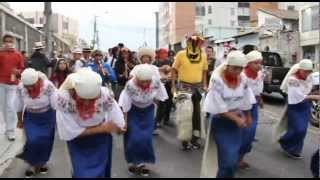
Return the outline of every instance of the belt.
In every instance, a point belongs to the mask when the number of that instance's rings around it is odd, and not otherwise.
[[[195,90],[201,90],[202,84],[203,83],[189,83],[181,81],[180,81],[178,85],[178,91],[184,91],[191,92]]]
[[[46,106],[46,107],[36,109],[32,109],[30,108],[26,109],[26,112],[33,113],[42,113],[47,112],[50,108],[50,106]]]

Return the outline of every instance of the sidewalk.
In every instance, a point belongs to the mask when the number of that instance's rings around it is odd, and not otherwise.
[[[16,130],[16,140],[13,142],[8,141],[4,133],[4,123],[2,114],[0,111],[0,177],[4,171],[8,168],[17,154],[21,152],[24,144],[23,145],[24,140],[23,131],[19,129]]]

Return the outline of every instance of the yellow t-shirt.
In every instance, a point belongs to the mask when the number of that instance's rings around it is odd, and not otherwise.
[[[181,81],[189,83],[201,83],[203,79],[203,71],[207,71],[208,69],[208,65],[206,53],[202,52],[201,56],[201,61],[198,63],[191,63],[187,57],[186,52],[185,50],[184,50],[177,53],[175,59],[173,66],[178,72],[178,80]]]

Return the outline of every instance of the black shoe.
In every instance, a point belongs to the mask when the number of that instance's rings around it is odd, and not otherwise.
[[[200,149],[201,148],[201,144],[197,143],[193,143],[192,146],[193,149],[196,150]]]
[[[183,141],[182,146],[182,150],[184,151],[188,151],[192,149],[191,145],[188,144],[190,143],[184,143]]]
[[[304,158],[301,156],[301,155],[293,153],[290,153],[284,150],[282,150],[287,156],[293,159],[299,160]]]
[[[35,172],[31,170],[26,170],[25,174],[25,178],[33,178],[35,176]]]
[[[131,175],[137,175],[138,173],[138,168],[136,166],[132,165],[133,166],[129,166],[128,171]]]
[[[48,173],[48,167],[44,166],[40,168],[39,171],[40,174],[44,175]]]
[[[140,167],[139,168],[139,175],[145,177],[149,177],[150,175],[150,170],[148,169],[144,166]]]

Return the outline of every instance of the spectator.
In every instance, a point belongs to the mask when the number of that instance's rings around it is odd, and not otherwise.
[[[62,84],[68,75],[72,73],[71,72],[68,65],[67,61],[63,58],[59,59],[55,67],[53,74],[50,79],[57,88],[59,88]]]
[[[208,46],[206,49],[207,56],[208,62],[208,80],[209,80],[214,69],[216,61],[215,54],[214,50],[212,46]]]
[[[35,42],[35,45],[33,49],[36,51],[31,55],[30,60],[30,67],[47,75],[48,75],[48,67],[50,66],[50,62],[48,58],[42,51],[45,48],[42,42]]]
[[[10,141],[15,141],[15,131],[17,124],[17,116],[13,107],[13,103],[18,83],[18,77],[19,79],[24,68],[24,61],[23,57],[20,52],[16,50],[14,45],[15,41],[14,37],[10,35],[5,35],[2,39],[3,44],[0,50],[0,106],[0,110],[4,116],[5,128],[5,134]]]
[[[72,53],[73,55],[73,57],[69,63],[70,68],[72,72],[75,72],[80,69],[80,68],[88,66],[87,65],[87,63],[83,60],[81,59],[82,53],[82,52],[79,48],[75,48],[77,49],[74,49]]]
[[[83,59],[87,64],[92,62],[93,60],[91,58],[91,52],[92,52],[91,48],[87,47],[86,47],[82,49]]]

